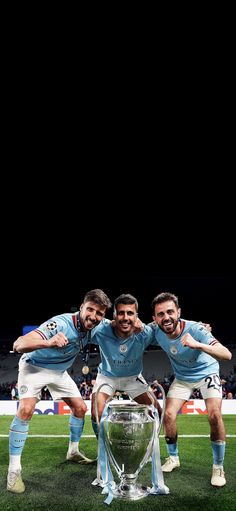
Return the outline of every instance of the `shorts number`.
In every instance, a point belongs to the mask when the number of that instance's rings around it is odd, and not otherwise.
[[[219,390],[219,387],[221,387],[220,379],[218,375],[216,374],[212,376],[208,376],[205,380],[206,384],[208,382],[207,388],[213,388],[217,390]]]

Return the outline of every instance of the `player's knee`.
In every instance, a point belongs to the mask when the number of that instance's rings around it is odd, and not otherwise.
[[[208,419],[211,425],[217,425],[221,420],[221,414],[220,410],[216,409],[214,410],[213,410],[209,413],[208,414]]]
[[[70,407],[73,415],[79,418],[83,418],[88,409],[87,408],[86,404],[83,399],[79,400],[78,404],[74,405],[71,405]]]
[[[168,409],[166,409],[165,412],[164,418],[164,422],[168,423],[173,422],[176,420],[176,414],[175,410],[174,410],[170,408]]]
[[[88,409],[86,404],[83,400],[82,402],[81,405],[80,409],[81,407],[81,411],[84,415],[86,413]]]
[[[35,406],[34,406],[30,404],[22,402],[24,401],[23,399],[17,413],[17,414],[20,419],[26,421],[30,420],[32,417],[34,412]]]

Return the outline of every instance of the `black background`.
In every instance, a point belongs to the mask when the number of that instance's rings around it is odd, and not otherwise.
[[[160,292],[169,291],[178,295],[183,318],[211,322],[214,334],[225,344],[236,343],[235,315],[236,311],[235,289],[236,283],[235,260],[234,189],[224,175],[215,190],[216,176],[208,187],[204,168],[202,177],[192,167],[190,176],[181,180],[179,172],[158,167],[156,178],[141,165],[142,169],[130,171],[122,162],[116,163],[111,170],[96,166],[92,169],[76,162],[80,169],[78,174],[72,173],[73,162],[69,165],[58,159],[63,177],[47,179],[47,171],[42,175],[40,165],[34,167],[31,183],[28,176],[21,173],[14,183],[15,190],[19,189],[13,200],[11,178],[7,189],[2,191],[10,198],[2,210],[0,285],[1,306],[0,339],[13,340],[22,333],[23,324],[39,324],[54,315],[70,311],[72,306],[78,308],[88,290],[101,287],[113,301],[121,293],[131,293],[137,297],[139,304],[139,315],[146,322],[152,321],[151,300]]]
[[[213,270],[209,265],[205,265],[205,269],[193,262],[192,269],[173,255],[169,258],[160,258],[156,252],[148,254],[128,245],[124,249],[120,240],[118,244],[122,248],[112,257],[112,250],[108,248],[96,255],[97,248],[93,248],[89,254],[81,254],[78,248],[64,252],[63,244],[58,247],[57,242],[51,250],[41,247],[37,237],[31,248],[24,249],[24,243],[22,249],[25,257],[14,260],[14,265],[8,264],[7,270],[2,268],[1,310],[0,334],[2,338],[12,340],[22,333],[22,325],[37,325],[54,315],[70,311],[72,307],[78,308],[86,292],[91,289],[100,288],[106,292],[112,301],[121,293],[132,293],[139,301],[139,316],[144,322],[152,321],[151,301],[159,292],[168,291],[177,294],[184,318],[211,323],[215,336],[225,344],[234,344],[236,337],[235,314],[235,275],[230,266]],[[34,256],[35,251],[39,250],[40,255]],[[126,233],[121,235],[122,239],[127,237]],[[112,310],[107,315],[112,318]],[[100,247],[96,241],[95,247]]]

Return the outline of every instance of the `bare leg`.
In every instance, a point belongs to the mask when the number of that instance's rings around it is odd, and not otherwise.
[[[99,392],[97,398],[98,415],[99,421],[99,423],[101,418],[107,399],[110,397],[109,394],[103,393],[104,392]],[[96,418],[95,399],[95,393],[93,393],[92,396],[92,410],[91,408],[92,421],[96,422]]]
[[[166,403],[166,407],[164,419],[164,424],[165,438],[167,446],[167,449],[169,456],[166,461],[162,467],[162,472],[170,472],[174,469],[180,466],[178,451],[177,436],[178,438],[176,420],[177,414],[179,410],[185,401],[181,399],[167,398]]]
[[[35,407],[38,400],[35,398],[24,398],[20,400],[20,402],[19,407],[16,415],[18,418],[24,421],[30,421],[34,412]]]
[[[208,419],[210,424],[211,440],[214,441],[220,440],[225,441],[225,429],[222,417],[221,410],[222,403],[221,399],[213,398],[209,398],[205,400],[206,407],[208,412]]]
[[[67,398],[63,398],[63,399],[70,408],[73,415],[78,418],[82,418],[83,419],[87,410],[87,407],[83,399],[78,397],[74,398],[70,398],[66,397]]]
[[[177,440],[177,427],[176,420],[177,414],[180,409],[184,403],[186,401],[181,399],[169,398],[167,396],[166,403],[166,407],[164,419],[164,429],[166,438],[168,438],[173,440]]]

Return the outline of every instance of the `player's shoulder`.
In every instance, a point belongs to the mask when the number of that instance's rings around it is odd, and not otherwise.
[[[187,319],[183,319],[182,321],[184,321],[186,330],[187,329],[198,330],[202,330],[202,331],[206,330],[207,331],[206,327],[204,325],[201,321],[191,321]]]
[[[99,329],[102,330],[110,328],[111,324],[111,321],[105,318],[95,327],[94,331],[95,329]]]
[[[55,335],[56,333],[64,328],[66,328],[70,325],[74,325],[73,324],[72,314],[68,313],[57,315],[51,317],[51,318],[40,325],[37,330],[43,331],[45,333],[49,333]]]
[[[155,321],[149,323],[148,322],[147,327],[153,331],[154,332],[158,332],[159,328],[159,327],[156,323]]]
[[[147,326],[153,328],[154,330],[157,326],[156,322],[154,321],[149,323],[148,322]]]
[[[186,329],[195,328],[195,327],[198,323],[198,322],[190,320],[187,320],[182,318],[181,317],[180,322],[184,324],[184,328]]]
[[[75,317],[75,315],[71,313],[64,313],[52,317],[50,321],[57,323],[59,325],[63,324],[70,325],[74,325],[75,321],[74,322],[73,317]]]
[[[92,337],[97,334],[102,333],[102,334],[107,332],[110,331],[111,327],[111,321],[105,318],[98,324],[98,325],[91,330],[91,333]]]
[[[203,334],[209,334],[209,331],[203,323],[199,321],[197,322],[198,321],[182,320],[185,321],[185,331],[196,332],[200,332]]]

